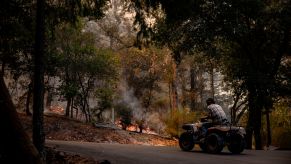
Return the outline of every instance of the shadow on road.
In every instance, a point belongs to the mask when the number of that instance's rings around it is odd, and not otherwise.
[[[193,153],[206,154],[210,155],[225,156],[241,156],[248,155],[243,152],[239,154],[234,154],[230,152],[224,151],[221,152],[217,154],[213,154],[205,152],[204,152],[201,150],[194,150],[187,152],[189,153]],[[182,152],[184,152],[183,150]],[[186,151],[185,153],[187,153]]]

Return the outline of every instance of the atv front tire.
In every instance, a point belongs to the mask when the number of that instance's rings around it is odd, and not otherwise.
[[[224,146],[223,143],[223,139],[218,134],[214,133],[210,133],[206,138],[206,151],[209,153],[216,154],[221,152]]]
[[[193,135],[190,133],[185,132],[183,133],[182,133],[179,139],[179,144],[180,148],[184,151],[191,151],[193,149],[194,145]]]

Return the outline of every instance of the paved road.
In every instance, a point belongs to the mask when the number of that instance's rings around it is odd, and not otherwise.
[[[258,151],[252,150],[245,150],[242,154],[236,155],[230,154],[227,150],[223,150],[222,154],[212,154],[202,153],[199,149],[188,152],[183,152],[177,147],[153,146],[132,145],[118,144],[96,143],[81,142],[63,141],[46,141],[48,146],[56,146],[58,150],[69,152],[78,153],[89,156],[93,157],[97,160],[103,160],[107,159],[113,164],[196,164],[241,164],[291,164],[291,151],[284,151],[274,150],[266,151],[262,150]]]

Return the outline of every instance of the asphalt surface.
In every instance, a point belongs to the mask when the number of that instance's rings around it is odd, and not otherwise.
[[[53,141],[49,140],[45,142],[47,146],[53,146],[62,151],[81,154],[92,157],[97,160],[107,160],[111,162],[111,164],[197,164],[257,164],[291,164],[291,151],[273,150],[245,150],[240,154],[235,155],[230,153],[226,148],[219,154],[211,154],[203,153],[200,149],[195,147],[193,151],[189,152],[185,152],[181,151],[179,147],[155,146],[133,145],[120,144],[102,143],[77,142],[67,141]]]

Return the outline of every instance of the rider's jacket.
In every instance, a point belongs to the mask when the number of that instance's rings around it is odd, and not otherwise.
[[[228,120],[225,113],[220,105],[216,104],[212,104],[207,107],[207,108],[209,111],[209,118],[213,119],[212,120],[212,123],[215,124],[222,125],[228,123]]]

